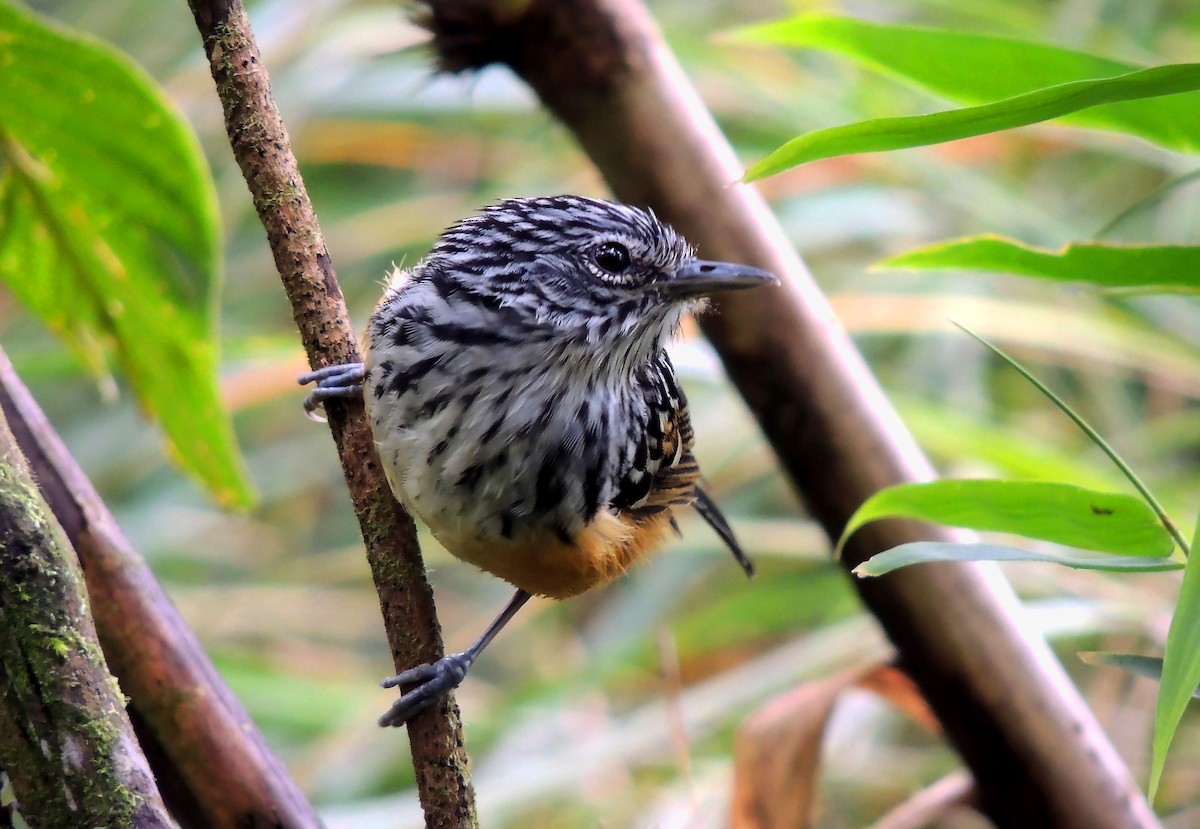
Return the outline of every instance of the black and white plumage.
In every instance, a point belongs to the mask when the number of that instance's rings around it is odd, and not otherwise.
[[[559,196],[501,201],[448,228],[425,259],[408,271],[395,270],[369,323],[365,366],[320,371],[308,378],[322,380],[311,401],[361,390],[375,440],[393,491],[406,508],[426,522],[449,552],[513,583],[520,590],[509,611],[471,650],[397,678],[396,682],[422,681],[420,699],[401,705],[389,723],[405,720],[443,688],[452,687],[501,624],[532,593],[564,599],[614,578],[655,547],[674,525],[676,510],[694,504],[750,573],[751,567],[723,516],[701,487],[686,402],[665,349],[685,314],[698,308],[710,292],[773,283],[775,277],[754,268],[696,260],[692,246],[649,211],[595,199]]]

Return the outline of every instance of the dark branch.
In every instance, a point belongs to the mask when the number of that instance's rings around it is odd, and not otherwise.
[[[641,4],[633,0],[426,0],[424,13],[444,65],[453,68],[478,67],[491,60],[504,60],[536,90],[545,105],[570,128],[621,201],[650,207],[699,246],[702,257],[756,265],[784,277],[784,288],[729,295],[701,323],[816,518],[835,539],[854,509],[884,485],[932,477],[932,469],[902,424],[756,190],[732,185],[742,172],[732,151]],[[1025,634],[1013,618],[1016,602],[997,572],[971,565],[938,564],[913,568],[855,584],[902,653],[903,660],[978,780],[984,809],[1000,826],[1149,827],[1157,823],[1118,755],[1043,641]],[[904,522],[879,522],[855,534],[841,562],[848,567],[903,542],[944,536],[945,532]]]

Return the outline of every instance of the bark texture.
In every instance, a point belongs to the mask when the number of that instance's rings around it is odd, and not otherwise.
[[[28,467],[6,423],[0,417],[0,679],[4,689],[0,704],[0,765],[11,784],[18,812],[30,826],[133,826],[146,829],[167,829],[172,825],[126,715],[122,694],[106,665],[93,627],[79,563],[34,483]]]
[[[269,79],[241,2],[234,0],[189,0],[224,110],[231,147],[250,189],[308,357],[313,368],[361,360],[334,270],[279,113],[271,95]],[[431,591],[425,575],[412,520],[397,503],[385,480],[360,401],[327,405],[328,419],[366,547],[397,672],[441,657],[443,649]],[[451,694],[407,725],[420,800],[430,827],[474,827],[477,821],[458,709]]]
[[[13,370],[6,356],[0,351],[0,406],[48,504],[80,558],[99,636],[107,661],[129,698],[129,713],[139,740],[158,778],[160,791],[178,822],[189,829],[235,826],[305,829],[319,827],[320,820],[222,679],[148,567],[121,532],[111,514]]]
[[[762,199],[753,188],[734,184],[743,169],[640,2],[630,0],[426,0],[424,11],[443,67],[459,71],[498,61],[510,65],[571,130],[622,201],[651,207],[695,243],[704,257],[742,262],[771,270],[784,280],[781,288],[743,292],[725,297],[701,323],[814,516],[835,539],[852,511],[878,489],[896,483],[931,478],[933,471],[892,408]],[[1044,642],[1023,632],[1020,605],[998,571],[990,565],[937,564],[908,568],[879,579],[856,581],[857,590],[902,653],[902,659],[978,781],[983,810],[1001,827],[1156,827],[1156,820],[1103,731]],[[878,551],[909,541],[950,537],[945,531],[894,520],[870,525],[856,534],[842,559],[848,569]]]

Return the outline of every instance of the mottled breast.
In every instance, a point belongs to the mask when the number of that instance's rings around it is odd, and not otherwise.
[[[560,339],[508,332],[495,324],[494,314],[473,318],[469,304],[450,302],[433,283],[419,280],[394,282],[373,315],[369,326],[364,396],[372,429],[392,489],[404,505],[424,521],[449,552],[533,593],[558,597],[573,595],[616,577],[660,542],[671,526],[673,509],[691,502],[699,473],[690,451],[693,438],[685,402],[665,353],[629,374],[599,371],[597,358]]]

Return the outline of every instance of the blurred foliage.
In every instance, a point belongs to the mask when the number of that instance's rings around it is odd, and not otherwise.
[[[1195,514],[1200,486],[1200,338],[1194,297],[1106,295],[1064,284],[984,274],[874,273],[871,262],[953,236],[997,232],[1049,250],[1090,237],[1145,198],[1106,238],[1168,245],[1195,242],[1200,221],[1195,182],[1160,192],[1196,162],[1122,136],[1040,126],[928,148],[823,161],[761,183],[786,228],[927,451],[950,474],[1064,477],[1090,487],[1114,481],[1106,459],[1031,387],[947,325],[951,317],[1019,356],[1111,441],[1178,515]],[[294,377],[305,368],[290,315],[243,182],[230,156],[210,75],[185,3],[40,1],[34,7],[125,49],[159,81],[196,128],[216,179],[225,231],[227,279],[221,299],[221,387],[262,503],[250,514],[224,513],[170,465],[128,394],[109,404],[75,358],[7,294],[0,298],[0,337],[16,366],[297,779],[336,827],[420,826],[404,734],[373,726],[389,699],[374,683],[391,668],[368,571],[327,431],[302,417]],[[884,658],[888,651],[796,500],[708,346],[691,336],[675,352],[695,416],[700,462],[761,573],[749,584],[698,520],[684,523],[684,539],[619,584],[566,604],[533,603],[496,642],[460,692],[484,822],[489,826],[721,826],[729,790],[734,728],[767,698],[806,679]],[[507,71],[495,68],[465,79],[432,75],[422,36],[392,3],[340,0],[303,4],[267,0],[249,4],[253,22],[356,324],[366,320],[388,264],[415,261],[447,223],[500,196],[562,192],[604,194],[602,183],[567,135]],[[734,44],[713,35],[793,12],[784,1],[651,3],[682,63],[745,160],[757,159],[798,133],[856,120],[932,110],[937,102],[833,55]],[[939,0],[831,0],[807,5],[829,13],[1039,40],[1143,65],[1185,61],[1195,52],[1200,12],[1191,0],[984,0],[966,5]],[[817,827],[863,827],[956,765],[947,747],[868,694],[848,692],[826,734]],[[1007,569],[1041,628],[1064,650],[1159,651],[1179,586],[1178,572],[1121,576],[1018,563]],[[1136,773],[1145,778],[1155,685],[1150,681],[1069,658],[1067,666]],[[455,561],[423,537],[448,644],[467,643],[505,601],[508,587]],[[1184,719],[1158,799],[1172,827],[1195,825],[1200,794],[1200,723],[1192,710]]]

